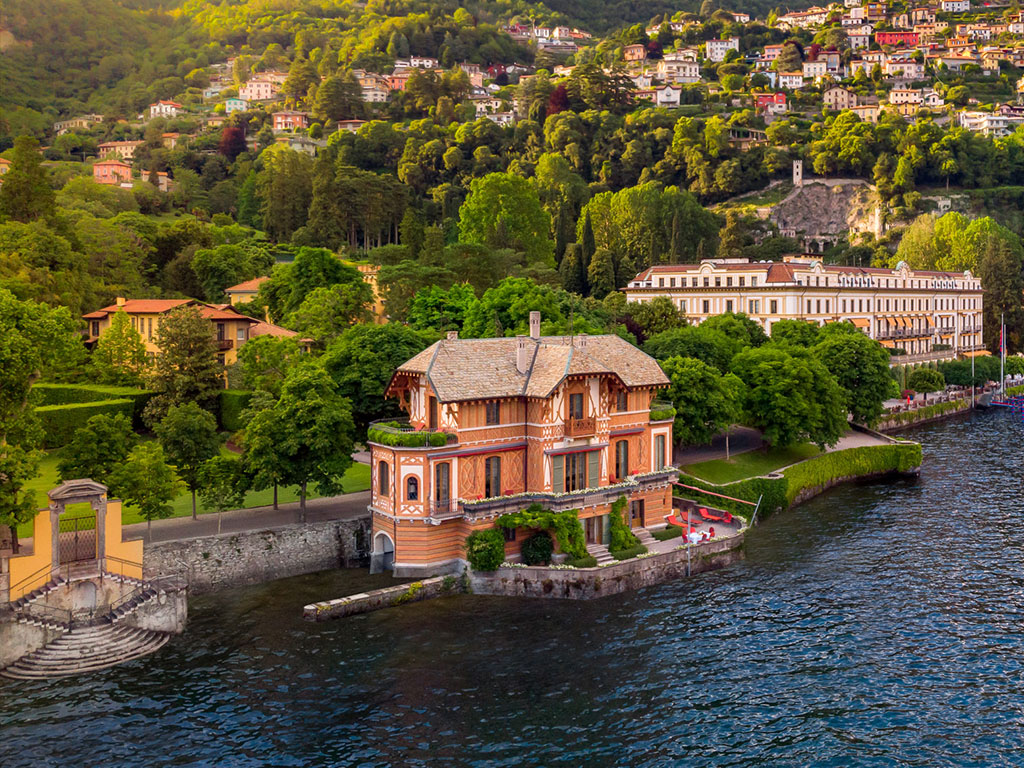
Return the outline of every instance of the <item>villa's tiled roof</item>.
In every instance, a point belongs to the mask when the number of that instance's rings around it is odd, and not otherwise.
[[[224,305],[218,305],[206,304],[189,299],[129,299],[121,306],[114,304],[82,316],[87,320],[104,318],[121,310],[131,314],[162,314],[179,307],[191,304],[198,307],[202,317],[212,320],[244,320],[254,324],[259,321],[246,317],[231,309],[223,309]]]
[[[669,382],[655,360],[616,335],[594,336],[526,338],[529,362],[526,373],[520,373],[516,364],[518,339],[511,337],[488,339],[447,339],[437,342],[399,367],[396,374],[425,374],[440,402],[448,402],[521,396],[547,398],[567,376],[590,374],[615,376],[627,387],[666,386]]]
[[[262,276],[249,280],[245,281],[225,289],[225,293],[240,292],[256,292],[262,283],[270,278],[267,276]]]

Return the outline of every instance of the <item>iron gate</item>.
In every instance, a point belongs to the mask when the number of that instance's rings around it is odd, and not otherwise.
[[[92,560],[96,558],[96,518],[95,514],[66,518],[62,517],[59,521],[59,560],[61,564],[87,560]]]

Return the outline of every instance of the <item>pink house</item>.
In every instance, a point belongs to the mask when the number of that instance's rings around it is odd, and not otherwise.
[[[779,92],[772,94],[755,94],[755,107],[757,112],[766,112],[770,114],[779,114],[787,111],[787,98],[785,93]]]
[[[131,183],[132,179],[132,171],[131,166],[118,160],[102,160],[94,164],[93,169],[93,173],[94,181],[100,184],[115,185],[123,183]]]

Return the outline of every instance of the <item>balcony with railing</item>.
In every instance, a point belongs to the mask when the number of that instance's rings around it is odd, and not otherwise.
[[[592,416],[588,417],[576,418],[567,418],[565,421],[565,436],[577,438],[580,437],[589,437],[594,435],[596,431],[596,418]]]
[[[665,484],[676,477],[676,469],[666,469],[631,477],[609,486],[590,488],[564,493],[530,492],[491,498],[472,500],[461,500],[460,505],[460,513],[468,519],[497,516],[508,513],[515,513],[535,503],[541,504],[545,508],[557,512],[613,502],[621,496],[626,495]]]
[[[233,346],[233,340],[229,339],[217,339],[216,344],[218,351],[225,351],[230,350]]]
[[[433,430],[426,428],[418,428],[407,419],[396,418],[379,420],[371,423],[367,432],[367,438],[369,442],[391,447],[401,447],[418,448],[441,447],[458,442],[457,434],[441,430]]]
[[[445,500],[435,499],[429,502],[428,510],[430,518],[441,520],[461,517],[462,513],[457,499],[449,499]]]

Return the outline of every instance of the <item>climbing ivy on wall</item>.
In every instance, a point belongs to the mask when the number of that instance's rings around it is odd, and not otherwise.
[[[495,521],[499,527],[508,529],[523,528],[553,531],[561,551],[573,559],[587,556],[583,527],[578,518],[578,510],[572,510],[556,513],[536,503],[519,512],[502,515]]]
[[[608,549],[613,552],[630,549],[637,546],[639,542],[632,532],[630,527],[624,518],[624,513],[627,503],[627,498],[623,494],[611,506]]]

